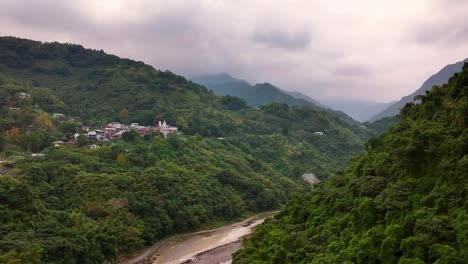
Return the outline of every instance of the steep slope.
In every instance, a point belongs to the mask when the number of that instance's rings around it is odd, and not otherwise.
[[[188,231],[213,222],[230,220],[251,212],[278,209],[292,197],[309,190],[301,178],[303,172],[313,172],[324,179],[364,149],[362,139],[369,135],[358,133],[359,128],[343,122],[331,114],[306,107],[292,107],[286,104],[275,103],[253,108],[237,97],[220,97],[178,75],[159,71],[148,65],[70,44],[49,43],[6,37],[0,39],[0,156],[8,158],[8,174],[0,176],[0,263],[27,263],[33,260],[37,263],[98,263],[114,261],[117,256],[131,252],[171,234]],[[98,142],[100,148],[92,149],[80,140],[67,146],[52,147],[52,143],[80,131],[83,124],[96,128],[119,119],[124,123],[135,122],[150,126],[156,120],[165,119],[179,127],[181,133],[165,138],[157,134],[139,136],[135,131],[116,141]],[[65,114],[65,120],[54,118],[54,113]],[[45,156],[31,155],[38,152]]]
[[[426,91],[431,89],[434,85],[441,85],[447,82],[450,77],[455,73],[460,72],[462,68],[464,62],[468,62],[468,58],[463,61],[461,61],[454,64],[450,64],[441,69],[439,72],[433,75],[423,83],[421,87],[417,90],[411,94],[402,98],[397,102],[389,106],[381,112],[374,116],[369,119],[371,122],[382,118],[390,116],[394,116],[398,114],[401,108],[406,104],[413,101],[414,97],[418,95],[424,95]]]
[[[167,71],[163,72],[141,62],[118,58],[117,56],[106,54],[102,51],[86,49],[79,45],[54,43],[45,43],[8,37],[2,37],[0,41],[0,72],[5,80],[9,80],[10,85],[16,85],[36,90],[51,91],[69,107],[61,110],[65,114],[82,118],[88,122],[97,123],[111,119],[117,120],[119,111],[125,108],[129,113],[130,121],[152,124],[155,118],[154,112],[172,123],[176,123],[176,115],[188,118],[192,113],[203,112],[208,109],[222,109],[220,98],[208,92],[206,88],[188,81],[184,78]]]
[[[344,172],[340,172],[315,186],[311,194],[297,198],[272,219],[259,226],[245,244],[245,248],[235,255],[234,263],[459,263],[468,263],[468,214],[467,210],[468,176],[468,64],[464,64],[462,73],[457,73],[443,86],[435,87],[420,98],[421,104],[408,103],[400,112],[401,123],[395,126],[382,136],[367,143],[367,152],[361,156]]]
[[[78,45],[54,43],[45,43],[9,37],[0,38],[0,73],[3,84],[2,88],[12,99],[23,91],[32,95],[26,102],[32,107],[37,106],[49,114],[56,112],[62,113],[83,124],[100,125],[121,119],[119,113],[123,110],[127,111],[126,122],[136,122],[146,125],[151,125],[157,120],[165,119],[171,124],[175,124],[186,134],[208,137],[228,137],[242,140],[255,146],[258,137],[264,137],[267,142],[273,141],[272,135],[279,134],[284,138],[289,148],[295,148],[291,144],[300,144],[304,147],[310,147],[310,151],[302,152],[302,156],[313,155],[315,162],[301,163],[302,170],[314,169],[316,173],[325,176],[336,166],[341,166],[354,154],[362,149],[362,139],[367,136],[355,133],[356,127],[340,120],[336,113],[324,112],[322,108],[315,109],[308,107],[292,107],[285,104],[266,105],[256,109],[244,105],[238,99],[230,97],[222,98],[209,92],[206,88],[172,73],[159,71],[146,64],[106,54],[102,51],[89,50]],[[2,132],[15,127],[24,127],[32,124],[34,120],[12,118],[19,113],[9,110],[9,107],[18,107],[17,102],[6,102],[2,107],[4,116],[10,118],[0,126]],[[318,138],[314,132],[324,132],[326,137]],[[295,164],[284,161],[283,162],[290,169]],[[44,138],[45,146],[53,137]],[[336,153],[346,153],[344,156]],[[266,90],[271,89],[268,84]]]
[[[234,78],[226,74],[208,75],[193,77],[192,80],[205,86],[212,90],[217,94],[235,96],[244,99],[249,105],[256,106],[272,103],[284,103],[293,106],[300,106],[309,107],[316,110],[328,112],[342,120],[350,124],[359,124],[356,121],[342,112],[333,110],[328,107],[322,105],[316,101],[306,96],[299,93],[285,91],[268,83],[266,83],[251,85],[248,82]]]

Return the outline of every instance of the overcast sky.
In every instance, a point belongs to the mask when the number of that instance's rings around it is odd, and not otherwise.
[[[168,69],[176,73],[189,76],[200,74],[225,72],[251,82],[269,82],[286,90],[298,90],[318,99],[341,98],[371,100],[384,102],[398,99],[414,91],[431,75],[447,64],[468,58],[468,1],[462,0],[368,0],[342,1],[322,0],[285,1],[237,0],[233,1],[149,0],[0,0],[0,35],[10,35],[38,40],[77,43],[89,48],[103,49],[108,53],[143,61],[159,69]]]

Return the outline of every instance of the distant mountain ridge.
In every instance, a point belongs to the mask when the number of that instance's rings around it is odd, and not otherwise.
[[[346,113],[356,120],[362,122],[364,122],[368,120],[372,117],[377,113],[379,113],[385,109],[389,106],[397,102],[397,101],[390,102],[386,103],[382,103],[369,101],[357,100],[353,100],[340,99],[336,100],[329,100],[323,101],[325,105],[329,105],[332,108]]]
[[[295,91],[282,91],[289,95],[290,95],[298,99],[302,99],[313,103],[321,107],[326,108],[330,108],[329,106],[325,105],[314,99],[302,93]]]
[[[192,81],[205,86],[217,94],[223,96],[229,95],[238,97],[244,99],[249,105],[258,106],[275,102],[278,103],[283,103],[294,106],[307,106],[319,111],[324,111],[332,113],[341,120],[351,124],[358,124],[358,122],[343,112],[334,110],[303,94],[298,92],[291,92],[285,91],[269,83],[261,83],[252,85],[246,81],[231,76],[228,74],[224,73],[222,74],[215,74],[196,76],[191,78]]]
[[[456,63],[447,65],[438,72],[427,79],[418,90],[407,96],[402,97],[397,103],[391,105],[385,109],[381,112],[369,119],[371,122],[385,117],[397,115],[402,107],[406,104],[413,101],[414,97],[417,95],[424,95],[426,91],[432,89],[433,86],[437,85],[441,85],[447,82],[448,80],[454,73],[461,72],[464,62],[468,62],[468,57],[466,60],[460,61]]]

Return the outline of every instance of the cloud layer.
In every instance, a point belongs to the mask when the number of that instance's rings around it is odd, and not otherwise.
[[[56,41],[78,43],[90,48],[103,49],[110,53],[147,62],[160,69],[166,69],[188,76],[199,74],[225,72],[252,82],[269,82],[288,90],[297,90],[319,99],[339,98],[384,101],[395,100],[416,90],[424,80],[447,64],[468,58],[468,25],[466,21],[468,2],[460,0],[375,1],[371,0],[344,1],[306,0],[265,1],[177,0],[166,1],[150,0],[131,1],[121,0],[84,0],[80,1],[54,0],[2,0],[0,4],[0,31],[2,35],[11,35],[45,41]]]

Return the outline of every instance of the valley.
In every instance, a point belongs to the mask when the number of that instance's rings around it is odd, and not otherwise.
[[[364,141],[372,135],[374,129],[364,129],[344,121],[331,112],[305,106],[292,106],[282,103],[271,103],[256,107],[249,106],[242,99],[230,96],[220,97],[178,75],[157,70],[148,65],[72,44],[48,43],[2,36],[0,42],[0,106],[0,152],[5,162],[0,179],[0,195],[3,231],[1,261],[6,258],[25,263],[32,258],[40,262],[59,262],[65,258],[68,263],[105,262],[142,249],[172,235],[189,232],[218,221],[231,221],[247,214],[280,209],[294,196],[307,193],[310,189],[299,175],[312,170],[318,177],[325,178],[334,171],[345,166],[351,158],[364,150]]]
[[[466,31],[467,1],[356,1],[290,1],[283,3],[268,1],[91,1],[0,1],[0,88],[0,264],[323,264],[348,263],[371,264],[467,264],[468,256],[468,70]]]

